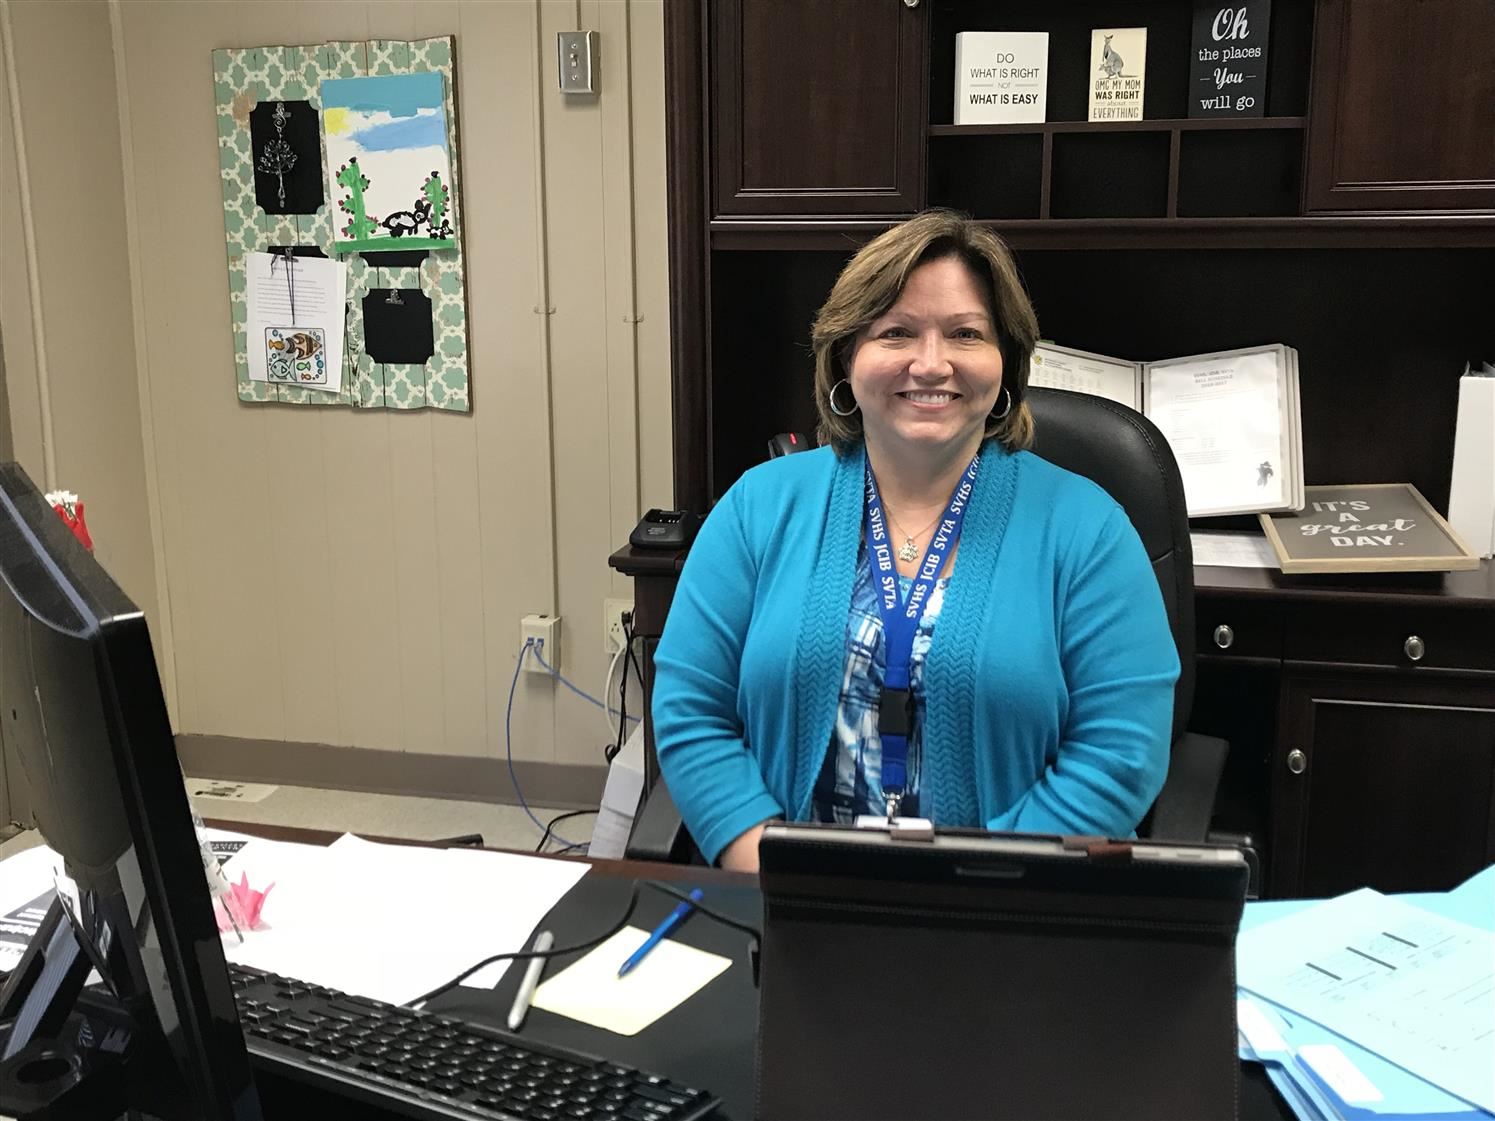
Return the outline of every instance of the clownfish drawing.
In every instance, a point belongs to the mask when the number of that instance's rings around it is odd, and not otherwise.
[[[268,348],[272,350],[286,350],[288,346],[295,357],[303,359],[311,357],[321,349],[321,342],[316,336],[303,332],[296,332],[282,339],[273,338],[268,341]]]

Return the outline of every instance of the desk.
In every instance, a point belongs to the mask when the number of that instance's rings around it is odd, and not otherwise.
[[[710,1091],[722,1099],[721,1121],[748,1121],[752,1116],[758,995],[752,983],[745,938],[737,932],[700,917],[682,927],[679,940],[731,958],[734,966],[657,1023],[632,1037],[619,1036],[534,1008],[522,1031],[527,1036],[649,1069]],[[711,905],[742,921],[761,924],[761,899],[753,876],[707,868],[600,860],[592,862],[592,870],[552,911],[543,925],[554,932],[558,946],[581,941],[610,925],[625,908],[634,882],[642,878],[704,886]],[[493,992],[461,988],[432,1001],[431,1010],[502,1028],[523,971],[512,968]],[[1288,1121],[1293,1117],[1257,1066],[1242,1065],[1240,1118],[1244,1121]],[[331,843],[337,833],[210,821],[216,827],[301,843]],[[633,923],[647,929],[665,916],[675,901],[658,892],[641,892]],[[270,1100],[308,1107],[292,1087],[264,1086],[268,1114]],[[556,974],[578,955],[553,960],[546,975]],[[348,1115],[363,1121],[367,1112]]]
[[[1450,889],[1495,859],[1495,600],[1495,566],[1487,560],[1479,569],[1442,574],[1293,577],[1258,569],[1196,568],[1196,693],[1191,729],[1228,739],[1232,746],[1217,813],[1220,828],[1255,835],[1264,850],[1269,895],[1280,897],[1330,897],[1366,884],[1388,893]],[[1400,835],[1427,838],[1418,846],[1365,846],[1360,838],[1388,824]]]

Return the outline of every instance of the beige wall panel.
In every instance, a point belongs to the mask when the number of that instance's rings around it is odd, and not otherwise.
[[[397,654],[402,715],[402,744],[407,750],[444,753],[443,689],[442,684],[444,655],[440,623],[439,552],[431,417],[427,414],[408,416],[386,414],[390,501],[396,531],[391,546],[395,567],[392,603],[398,622]]]
[[[436,559],[430,581],[437,594],[436,611],[442,654],[435,696],[440,708],[443,750],[447,755],[480,756],[490,755],[484,623],[487,592],[483,582],[476,415],[458,416],[432,414],[432,469]],[[459,112],[459,153],[464,170],[463,191],[470,191],[468,177],[477,166],[481,182],[492,182],[499,172],[489,155],[491,139],[470,112],[466,115],[469,73],[458,61],[457,76]],[[417,9],[413,38],[456,32],[460,49],[473,31],[464,18],[464,7],[453,0],[429,0]],[[500,104],[522,106],[523,98],[512,74],[505,74],[511,92]],[[503,410],[503,397],[494,395],[485,402],[489,411]],[[472,342],[474,315],[469,282],[469,346]],[[465,194],[463,220],[473,209],[474,194]],[[474,385],[476,408],[484,408],[485,401]],[[481,233],[485,245],[500,224]],[[470,278],[473,258],[470,248],[465,256]],[[509,109],[508,116],[522,116],[521,110]],[[474,369],[484,369],[479,358]]]
[[[548,243],[555,314],[552,318],[557,535],[562,617],[573,619],[565,669],[567,676],[594,694],[600,690],[606,662],[598,635],[601,602],[612,586],[603,561],[614,546],[609,485],[607,298],[603,259],[607,242],[604,208],[608,188],[602,163],[602,98],[568,98],[559,93],[555,80],[541,81],[546,125],[546,205],[554,235]],[[595,709],[566,691],[556,694],[556,762],[596,761],[602,725]],[[556,32],[576,28],[575,6],[565,0],[544,0],[542,43],[554,45]],[[583,5],[583,12],[595,16],[595,5]]]
[[[152,643],[158,665],[171,727],[179,727],[173,615],[159,484],[161,473],[157,459],[156,412],[146,356],[147,319],[145,313],[137,186],[140,182],[134,167],[135,147],[132,137],[129,89],[124,63],[123,19],[118,3],[107,4],[111,38],[111,69],[115,94],[116,131],[120,142],[122,194],[125,215],[124,232],[128,259],[133,352],[131,363],[136,384],[143,458],[144,480],[156,594],[156,615],[149,619]]]
[[[394,503],[394,459],[390,443],[391,423],[415,418],[387,416],[383,411],[321,410],[321,439],[329,468],[322,478],[321,500],[328,513],[327,531],[331,576],[331,637],[337,733],[331,743],[399,750],[409,749],[405,719],[405,665],[401,648],[402,588],[399,578],[398,542],[407,532],[397,524]],[[407,4],[314,3],[288,14],[300,42],[407,37],[411,21]],[[231,45],[244,46],[265,41],[264,23]],[[261,423],[273,423],[286,409],[276,407]]]
[[[101,4],[10,4],[9,9],[27,162],[13,171],[29,180],[41,320],[46,355],[45,370],[38,369],[36,349],[19,340],[10,380],[34,385],[16,392],[16,404],[40,422],[39,376],[48,379],[55,485],[83,496],[98,558],[151,619],[157,618],[154,564],[141,435],[117,115],[109,11]],[[34,434],[17,440],[29,473],[43,487],[48,482]],[[31,300],[23,291],[6,295],[6,322],[30,323]],[[7,239],[5,256],[25,260],[24,241]],[[6,269],[7,289],[12,282],[14,263]]]
[[[329,462],[337,466],[324,480],[323,491],[327,511],[333,574],[334,676],[339,726],[338,744],[403,750],[402,707],[394,547],[397,531],[390,496],[384,416],[339,409],[324,414],[324,440]]]
[[[542,348],[543,317],[535,313],[540,301],[535,159],[539,141],[534,132],[535,74],[540,73],[534,4],[527,2],[464,5],[458,44],[463,156],[466,173],[463,220],[468,239],[468,308],[473,367],[478,372],[473,388],[477,495],[472,513],[479,527],[479,587],[452,589],[457,604],[474,592],[483,609],[485,727],[490,756],[504,755],[504,717],[519,648],[520,619],[524,614],[556,611],[551,512],[550,420]],[[512,726],[515,758],[549,761],[553,756],[552,684],[527,674],[517,689]]]
[[[4,54],[0,51],[0,329],[6,354],[9,416],[13,455],[39,486],[46,486],[40,404],[32,319],[32,297],[28,270],[15,133]]]
[[[264,605],[276,626],[276,661],[272,675],[282,694],[284,710],[284,739],[329,744],[341,742],[332,670],[336,656],[332,549],[328,526],[328,494],[325,482],[331,467],[325,446],[324,415],[320,409],[280,409],[274,424],[262,426],[273,501],[269,508],[272,567],[269,579],[256,591],[274,602]]]
[[[475,423],[471,418],[434,415],[432,461],[435,484],[434,510],[437,529],[437,566],[430,579],[439,591],[439,620],[442,649],[440,692],[445,752],[450,755],[477,756],[491,755],[490,738],[489,688],[484,625],[487,604],[492,598],[483,576],[482,529],[479,518],[479,478]]]
[[[131,212],[126,218],[135,225],[133,242],[139,249],[134,265],[139,280],[135,295],[141,320],[136,343],[144,405],[149,404],[156,476],[153,481],[158,501],[158,569],[165,573],[174,659],[170,674],[177,731],[198,726],[198,678],[203,659],[193,657],[194,613],[190,594],[191,525],[182,490],[175,482],[183,468],[177,424],[178,404],[172,397],[169,325],[194,341],[201,369],[211,368],[229,349],[212,334],[229,330],[227,304],[217,302],[208,321],[188,324],[173,301],[182,289],[174,256],[162,249],[179,241],[180,222],[162,195],[168,171],[162,148],[191,153],[195,143],[215,146],[205,158],[211,167],[216,145],[211,122],[184,118],[172,104],[170,89],[143,78],[156,68],[171,66],[172,37],[180,36],[188,41],[209,36],[214,14],[195,5],[181,7],[168,41],[161,41],[160,17],[144,6],[124,4],[119,13],[119,37],[115,65],[121,69],[130,107],[121,122],[122,143],[129,146],[134,177]],[[167,139],[183,125],[186,132],[178,139]],[[159,365],[151,356],[162,355]]]
[[[336,509],[352,486],[376,491],[365,510],[377,507],[379,489],[390,491],[384,444],[388,428],[383,412],[347,416],[343,409],[244,408],[280,450],[315,468],[307,477],[314,482],[276,501],[287,552],[298,552],[310,562],[307,581],[295,589],[287,588],[277,606],[287,717],[285,739],[298,742],[372,746],[365,738],[373,734],[386,748],[404,748],[401,667],[383,665],[377,653],[382,645],[391,660],[399,657],[397,606],[399,587],[382,566],[390,547],[376,548],[372,572],[359,572],[366,563],[359,550],[340,538],[339,528],[358,537],[369,529],[362,516]],[[311,3],[278,0],[254,5],[253,24],[219,47],[268,43],[262,28],[274,27],[281,41],[297,44],[369,38],[369,4],[351,2]],[[356,469],[336,453],[349,448],[362,466]],[[382,681],[380,697],[367,697],[370,681]],[[376,597],[361,604],[358,597]]]
[[[435,413],[430,416],[434,564],[426,579],[435,596],[432,608],[440,643],[440,658],[430,696],[438,708],[441,749],[448,755],[481,756],[490,754],[484,628],[486,591],[483,581],[477,445],[478,414],[463,416]],[[468,241],[465,256],[469,286],[469,346],[473,346],[474,312],[472,297],[473,234],[465,219],[474,210],[469,178],[477,166],[481,184],[493,173],[484,158],[489,141],[480,126],[469,139],[469,74],[460,55],[468,36],[476,33],[464,19],[464,7],[450,0],[421,3],[411,32],[413,39],[456,32],[458,43],[459,154],[463,170],[463,225]],[[522,100],[510,74],[500,76],[512,85],[502,105]],[[503,409],[502,397],[488,396],[487,410]],[[475,408],[484,409],[484,397],[474,378]],[[485,245],[500,223],[477,235]],[[476,358],[473,369],[482,372],[482,358]]]
[[[193,642],[190,548],[192,529],[181,488],[175,482],[182,470],[178,430],[170,420],[178,413],[171,382],[162,372],[172,372],[170,329],[179,332],[178,353],[189,336],[198,350],[197,363],[205,370],[219,359],[220,349],[210,335],[214,328],[228,330],[227,307],[214,307],[210,321],[187,323],[181,308],[171,303],[184,289],[173,255],[162,250],[180,240],[181,216],[171,212],[171,200],[163,197],[163,186],[181,158],[163,167],[162,147],[176,128],[186,130],[169,144],[180,152],[191,152],[193,143],[215,144],[211,122],[193,121],[171,104],[169,91],[139,78],[156,67],[170,67],[174,37],[191,38],[193,24],[205,27],[210,21],[195,6],[183,7],[173,32],[164,42],[157,21],[137,18],[149,14],[126,3],[120,11],[120,40],[114,64],[121,69],[130,106],[120,125],[122,142],[131,151],[134,174],[132,216],[139,253],[135,265],[140,281],[134,296],[140,308],[142,329],[137,340],[137,355],[145,366],[139,377],[150,405],[159,510],[158,552],[162,553],[171,606],[170,630],[174,649],[175,721],[178,731],[196,724],[199,690],[194,686],[203,661],[192,654],[201,648]]]
[[[330,506],[341,490],[328,485],[329,476],[339,475],[345,466],[330,458],[326,434],[326,410],[306,408],[261,409],[239,405],[244,424],[263,433],[263,462],[270,492],[269,529],[272,541],[274,575],[261,592],[274,603],[266,608],[275,632],[276,664],[273,677],[281,693],[284,716],[283,738],[298,742],[347,743],[341,724],[338,685],[339,658],[334,537],[330,532]],[[278,43],[297,44],[344,37],[349,27],[361,27],[365,19],[361,6],[262,1],[244,6],[231,35],[202,44],[203,54],[215,47],[266,43],[263,28],[276,28]],[[226,281],[218,280],[219,291],[224,296]],[[219,237],[221,261],[221,216],[218,212]]]
[[[670,451],[663,206],[662,18],[658,2],[583,4],[583,25],[603,32],[602,97],[568,105],[555,89],[555,31],[576,26],[573,2],[294,2],[187,4],[133,0],[122,7],[145,337],[162,526],[178,667],[182,732],[503,758],[505,717],[525,613],[562,611],[565,674],[592,693],[602,686],[601,599],[628,589],[604,563],[637,516],[641,471],[656,504],[668,504]],[[233,387],[209,52],[217,46],[455,34],[473,414],[453,416],[240,405]],[[607,735],[600,712],[541,675],[522,675],[514,692],[512,748],[517,759],[593,764]],[[547,279],[554,316],[536,314]],[[664,446],[640,451],[641,432]]]
[[[155,420],[163,544],[173,595],[173,623],[179,684],[179,731],[284,737],[284,701],[278,666],[280,643],[272,527],[276,485],[265,433],[211,371],[230,368],[231,350],[214,119],[210,49],[250,22],[243,6],[122,4],[142,258],[146,331],[145,348]]]

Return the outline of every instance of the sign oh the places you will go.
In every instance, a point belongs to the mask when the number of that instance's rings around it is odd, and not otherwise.
[[[1190,74],[1189,117],[1194,118],[1225,117],[1259,117],[1264,115],[1267,89],[1267,60],[1272,0],[1247,0],[1225,5],[1216,0],[1197,0],[1194,10],[1193,35]]]

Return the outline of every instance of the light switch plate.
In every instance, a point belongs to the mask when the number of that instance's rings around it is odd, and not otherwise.
[[[599,36],[597,31],[564,31],[558,33],[559,90],[565,94],[597,94],[597,63],[599,55]]]

